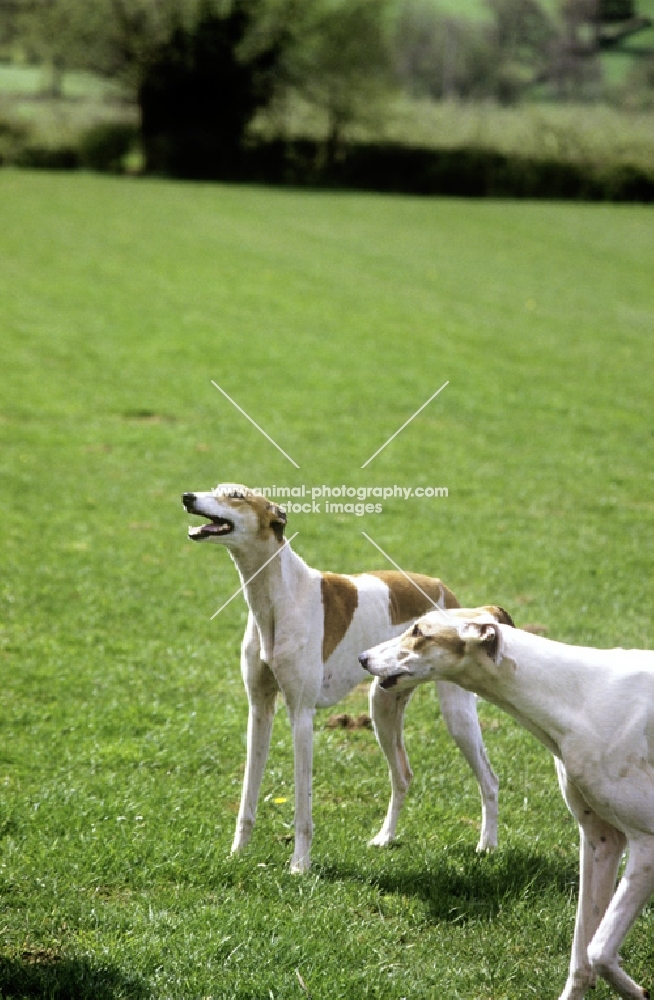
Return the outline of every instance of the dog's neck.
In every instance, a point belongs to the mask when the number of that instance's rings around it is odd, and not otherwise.
[[[477,652],[467,656],[462,671],[457,673],[457,683],[481,696],[510,714],[557,756],[561,758],[561,743],[574,724],[577,708],[584,700],[584,670],[579,671],[579,648],[545,639],[503,625],[503,653],[501,661],[497,665],[483,653]]]
[[[246,601],[255,620],[260,637],[262,658],[267,662],[272,662],[275,640],[284,613],[292,602],[292,597],[306,564],[291,548],[285,540],[280,546],[278,540],[271,540],[242,549],[230,548],[230,554],[240,575]]]

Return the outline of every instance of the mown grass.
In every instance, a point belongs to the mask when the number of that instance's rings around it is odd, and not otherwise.
[[[237,587],[227,554],[188,544],[179,494],[217,483],[448,486],[448,499],[386,502],[380,516],[290,515],[295,548],[312,564],[342,572],[380,566],[381,558],[360,533],[363,528],[403,566],[442,576],[465,603],[499,602],[522,622],[543,622],[555,638],[598,645],[652,646],[649,537],[652,521],[652,211],[638,207],[470,202],[280,191],[4,171],[0,175],[0,321],[5,379],[0,413],[2,521],[0,748],[0,889],[3,909],[0,990],[5,997],[305,998],[296,969],[314,998],[555,998],[565,979],[576,899],[577,837],[559,796],[549,755],[507,718],[483,703],[480,708],[489,754],[501,778],[501,846],[493,856],[476,857],[479,811],[477,788],[445,733],[433,691],[421,688],[407,713],[407,741],[416,777],[401,819],[399,846],[384,852],[366,848],[386,809],[388,778],[372,732],[325,729],[325,711],[316,720],[314,868],[306,879],[289,876],[293,788],[289,726],[279,711],[254,839],[242,858],[228,858],[242,774],[246,709],[237,662],[246,609],[239,599],[212,622],[209,617]],[[652,915],[648,910],[626,941],[624,963],[638,979],[652,976]],[[212,377],[302,466],[298,472],[210,385]],[[359,466],[448,378],[449,387],[362,472]],[[344,709],[364,710],[365,693],[356,691]]]

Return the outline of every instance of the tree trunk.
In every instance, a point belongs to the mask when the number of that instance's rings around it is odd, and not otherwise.
[[[63,59],[59,56],[54,56],[50,61],[47,68],[47,82],[45,90],[45,96],[54,99],[60,99],[63,95],[63,88],[65,67]]]

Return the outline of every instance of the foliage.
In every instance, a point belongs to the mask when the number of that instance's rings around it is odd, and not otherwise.
[[[238,170],[244,132],[258,105],[266,102],[270,88],[265,78],[276,60],[276,47],[271,45],[246,61],[239,56],[239,47],[247,35],[250,25],[247,0],[237,0],[226,14],[216,14],[208,4],[201,9],[197,22],[190,31],[178,25],[170,38],[153,53],[144,69],[138,92],[146,169],[181,176],[234,176]]]
[[[405,0],[399,18],[395,43],[396,63],[402,84],[415,94],[425,94],[437,98],[458,97],[472,99],[492,97],[503,103],[513,103],[538,83],[555,80],[559,93],[581,91],[591,72],[597,72],[597,62],[591,62],[590,54],[570,44],[570,29],[559,24],[537,0],[487,0],[488,20],[475,20],[444,15],[428,0]]]
[[[461,54],[461,37],[465,36],[467,47],[472,48],[479,37],[478,31],[467,33],[467,23],[451,16],[443,17],[428,0],[404,0],[398,20],[393,48],[396,70],[403,87],[416,96],[427,95],[436,98],[451,97],[463,90],[463,60]],[[464,60],[468,61],[467,51]]]
[[[395,58],[400,80],[415,93],[427,94],[436,98],[451,97],[476,98],[492,96],[503,102],[511,102],[523,93],[545,65],[555,32],[554,25],[537,0],[488,0],[489,21],[479,21],[443,14],[428,0],[404,0],[398,21],[395,43]]]
[[[411,92],[436,97],[495,98],[502,102],[512,102],[532,91],[548,86],[550,95],[559,98],[597,98],[602,95],[604,84],[600,53],[650,23],[646,17],[634,18],[617,29],[601,21],[601,16],[616,17],[616,9],[598,8],[597,0],[566,0],[555,14],[539,0],[486,0],[487,19],[445,14],[429,0],[404,0],[400,8],[394,47],[396,64],[400,80]]]
[[[514,102],[528,94],[568,99],[615,99],[645,105],[652,96],[647,74],[633,66],[637,53],[644,58],[646,49],[630,48],[633,72],[620,68],[617,80],[604,78],[608,61],[614,68],[619,61],[602,56],[651,22],[632,4],[618,0],[485,0],[461,5],[454,11],[441,0],[0,0],[0,56],[48,67],[47,91],[61,96],[65,72],[90,69],[118,81],[135,99],[146,78],[163,72],[165,58],[171,58],[179,75],[180,63],[188,63],[199,19],[225,20],[245,16],[248,24],[229,59],[243,68],[274,52],[267,65],[265,99],[272,97],[279,121],[298,97],[327,121],[327,157],[333,160],[344,135],[353,126],[383,125],[383,108],[398,85],[412,95]]]
[[[99,56],[103,47],[104,25],[98,0],[90,0],[88,6],[76,0],[19,0],[13,8],[5,41],[12,41],[21,47],[23,60],[38,62],[49,69],[49,82],[46,91],[53,96],[61,96],[64,71],[69,68],[97,68]]]
[[[504,104],[517,100],[542,72],[548,61],[552,49],[556,44],[556,28],[553,20],[538,0],[487,0],[492,19],[492,25],[489,48],[495,54],[496,70],[495,96]]]
[[[0,117],[0,164],[15,162],[16,157],[25,140],[27,133],[25,126],[11,120]]]
[[[63,72],[73,69],[91,69],[109,76],[119,76],[135,89],[140,69],[151,51],[169,36],[176,25],[192,23],[200,0],[0,0],[0,25],[4,25],[4,36],[0,35],[0,45],[27,63],[36,62],[50,66],[52,74],[51,90],[59,94]]]
[[[126,158],[138,141],[138,129],[133,125],[122,122],[97,123],[81,136],[79,144],[80,163],[84,167],[102,172],[117,173],[123,172]]]
[[[628,106],[653,109],[654,105],[654,52],[639,61],[633,68],[624,82],[622,91],[624,103]]]
[[[326,114],[328,122],[328,154],[331,159],[335,156],[344,128],[354,121],[370,120],[376,106],[388,93],[391,82],[387,24],[389,12],[389,0],[314,0],[294,8],[295,18],[289,29],[291,37],[284,54],[278,86],[278,93],[288,88],[297,92],[311,104]]]

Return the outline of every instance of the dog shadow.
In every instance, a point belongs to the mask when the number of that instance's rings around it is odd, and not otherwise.
[[[86,958],[64,958],[44,949],[30,951],[14,957],[0,956],[0,996],[9,998],[16,997],[38,1000],[112,1000],[119,997],[131,1000],[146,1000],[151,994],[145,983],[137,976],[125,974],[112,965],[95,965]]]
[[[322,879],[334,881],[352,881],[367,885],[385,894],[416,897],[425,904],[432,922],[464,922],[496,916],[501,907],[526,896],[552,891],[566,895],[578,885],[578,869],[573,862],[517,847],[507,847],[490,854],[476,854],[466,847],[456,845],[443,851],[440,856],[426,862],[403,858],[400,866],[397,854],[392,867],[386,863],[381,871],[370,865],[368,871],[348,864],[326,864],[319,869]]]

